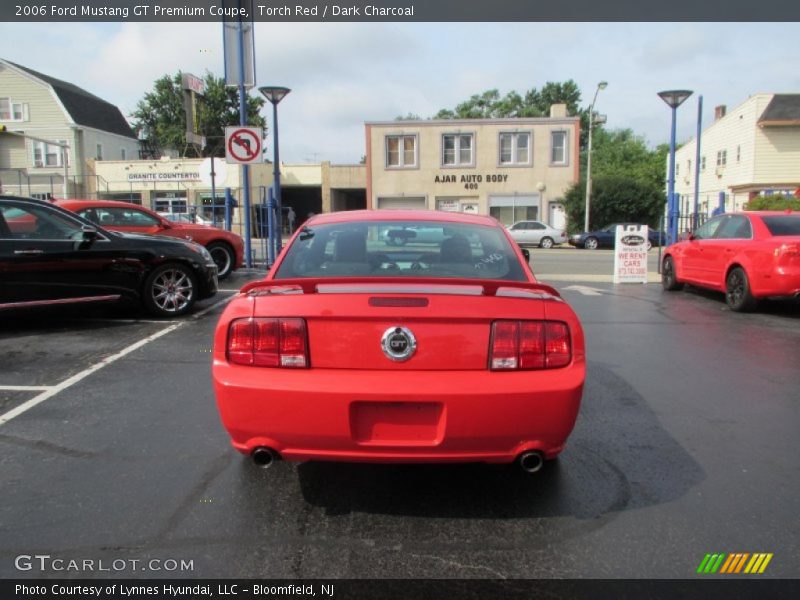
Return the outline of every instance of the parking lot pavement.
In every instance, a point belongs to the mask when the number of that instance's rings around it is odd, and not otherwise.
[[[729,312],[718,296],[693,292],[666,294],[658,286],[593,284],[593,295],[568,282],[558,284],[583,321],[587,339],[588,377],[579,422],[563,456],[532,477],[515,469],[480,465],[428,466],[280,463],[265,471],[233,451],[218,419],[209,373],[211,337],[221,305],[126,354],[0,427],[0,480],[4,481],[0,513],[0,577],[59,577],[63,572],[16,571],[13,560],[19,554],[45,553],[60,558],[191,560],[193,571],[145,572],[130,567],[110,575],[172,577],[461,577],[474,578],[589,577],[691,577],[707,552],[774,552],[766,577],[800,577],[796,492],[800,489],[797,391],[800,387],[796,356],[800,316],[773,304],[763,313],[746,315]],[[53,357],[46,335],[28,341]],[[102,577],[109,573],[82,572],[71,576]]]
[[[263,276],[261,271],[241,271],[234,274],[222,284],[218,296],[199,302],[188,318],[155,319],[135,308],[102,307],[17,313],[0,319],[0,356],[5,357],[0,366],[0,424],[8,417],[8,413],[35,399],[55,395],[61,387],[77,377],[81,377],[122,352],[128,352],[138,344],[169,332],[202,314],[213,306],[233,296],[246,281]],[[180,356],[171,356],[164,359],[174,363],[180,363]]]

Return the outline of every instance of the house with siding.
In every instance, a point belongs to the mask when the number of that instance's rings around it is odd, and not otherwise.
[[[119,108],[79,87],[0,58],[0,124],[6,127],[7,133],[0,133],[0,188],[3,192],[43,198],[56,197],[80,197],[90,187],[89,180],[94,177],[92,167],[95,160],[111,159],[122,160],[138,158],[139,142]],[[94,180],[92,187],[103,186]]]
[[[722,106],[715,107],[715,121],[702,132],[700,141],[699,210],[702,214],[709,214],[719,206],[721,193],[725,211],[740,211],[748,200],[760,194],[793,194],[800,186],[800,94],[759,93],[754,95],[729,112]],[[692,139],[676,151],[675,190],[679,197],[681,214],[693,213],[695,183],[696,139]]]

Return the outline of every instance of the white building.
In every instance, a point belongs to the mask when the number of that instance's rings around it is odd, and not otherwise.
[[[800,187],[800,94],[773,94],[761,93],[753,96],[729,112],[722,105],[716,108],[714,122],[702,132],[699,179],[699,212],[709,215],[719,204],[720,193],[725,193],[725,211],[741,210],[748,200],[760,194],[793,193]],[[695,182],[696,139],[692,139],[676,151],[675,191],[680,197],[680,213],[685,214],[693,213]]]

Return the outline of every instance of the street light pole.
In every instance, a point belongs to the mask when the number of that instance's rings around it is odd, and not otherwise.
[[[587,176],[585,196],[585,208],[584,231],[589,231],[590,219],[590,205],[592,182],[591,173],[592,144],[594,121],[594,108],[599,91],[607,87],[607,81],[600,81],[597,86],[594,97],[589,109],[589,130],[587,150]]]
[[[668,226],[667,237],[668,244],[674,244],[677,240],[677,219],[678,213],[674,193],[675,182],[674,178],[675,172],[676,120],[676,115],[677,109],[693,92],[689,90],[670,90],[657,93],[662,99],[671,109],[671,132],[670,141],[668,179],[667,208]]]
[[[275,243],[276,250],[275,254],[276,258],[282,248],[282,203],[281,196],[279,146],[278,123],[278,113],[277,109],[278,105],[283,98],[291,92],[289,88],[277,86],[266,86],[258,89],[273,106],[273,156],[274,196],[276,208],[275,222],[278,233]]]

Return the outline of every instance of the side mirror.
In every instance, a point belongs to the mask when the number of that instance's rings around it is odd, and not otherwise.
[[[92,243],[97,239],[98,235],[98,231],[96,227],[87,225],[83,225],[81,230],[82,236],[82,241],[86,243]]]
[[[160,224],[162,228],[167,229],[171,229],[173,226],[172,222],[167,219],[163,218],[165,219],[162,219]]]
[[[77,249],[85,249],[91,247],[98,237],[98,231],[96,227],[88,225],[83,225],[81,228],[80,237],[78,242],[76,242]]]
[[[693,232],[689,232],[686,239],[690,241],[696,240],[697,239],[694,234]]]
[[[528,263],[530,262],[530,251],[526,248],[521,248],[521,251],[523,255]]]

